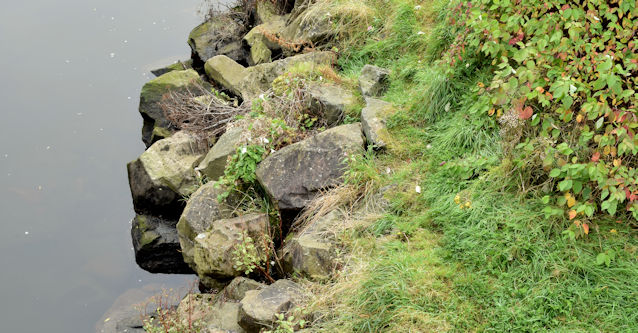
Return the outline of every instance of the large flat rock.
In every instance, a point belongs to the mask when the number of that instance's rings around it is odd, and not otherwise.
[[[360,123],[334,127],[305,140],[288,146],[272,154],[259,164],[256,174],[259,182],[273,200],[277,203],[280,210],[301,210],[322,190],[341,184],[346,165],[344,161],[349,155],[361,153],[364,144]]]

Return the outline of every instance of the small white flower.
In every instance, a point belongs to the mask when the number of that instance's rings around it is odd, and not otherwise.
[[[419,10],[423,7],[421,5],[417,5],[413,8],[416,10]]]
[[[482,21],[482,15],[479,15],[479,20]]]
[[[390,167],[386,168],[386,174],[390,174],[391,173],[391,169],[389,168]]]
[[[422,31],[418,31],[417,34],[418,35],[422,35],[426,33]]]
[[[469,68],[470,64],[469,66],[469,63],[466,63],[466,66],[464,67]]]
[[[259,97],[260,99],[265,101],[265,97],[264,94],[260,94]]]
[[[245,154],[247,152],[247,148],[246,147],[242,147],[241,152],[243,154]]]
[[[415,188],[416,193],[420,193],[419,194],[421,193],[421,188],[418,184]]]
[[[267,138],[263,138],[263,142],[267,144],[269,143],[269,140]]]
[[[431,149],[432,148],[431,144],[427,144],[429,145],[426,145],[426,149]]]
[[[600,19],[598,17],[594,16],[593,17],[596,21],[600,21]]]

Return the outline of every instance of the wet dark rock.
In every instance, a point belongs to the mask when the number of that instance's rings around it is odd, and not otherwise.
[[[193,273],[192,269],[184,262],[181,251],[178,235],[175,227],[177,220],[166,220],[156,217],[144,215],[138,215],[133,219],[131,232],[136,262],[142,268],[152,273],[173,273],[184,274]]]

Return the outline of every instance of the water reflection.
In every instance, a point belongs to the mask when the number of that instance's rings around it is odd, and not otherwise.
[[[189,30],[201,21],[196,14],[201,1],[144,0],[136,1],[108,0],[66,0],[61,2],[35,0],[5,3],[0,14],[0,65],[3,70],[0,93],[2,127],[0,133],[0,218],[3,227],[0,236],[0,287],[1,303],[0,320],[3,332],[92,332],[96,322],[122,292],[151,283],[162,283],[168,286],[185,284],[185,276],[150,275],[135,266],[131,245],[129,222],[133,213],[124,164],[141,153],[144,147],[140,139],[141,119],[136,110],[140,87],[151,77],[147,70],[190,55],[186,40]]]

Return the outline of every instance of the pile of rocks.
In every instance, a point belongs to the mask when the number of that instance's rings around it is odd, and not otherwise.
[[[286,277],[301,275],[314,279],[327,279],[334,270],[337,250],[334,236],[329,231],[343,219],[335,210],[303,230],[284,235],[286,240],[276,251],[281,271],[269,278],[268,285],[247,278],[233,258],[238,245],[247,238],[259,240],[268,234],[271,217],[262,212],[237,213],[238,197],[220,195],[225,190],[214,183],[224,173],[228,160],[242,144],[242,128],[233,127],[217,138],[202,140],[200,136],[177,130],[166,118],[159,104],[164,94],[198,85],[215,87],[248,103],[270,88],[274,80],[298,64],[332,65],[336,62],[333,53],[322,51],[293,54],[304,49],[276,42],[273,35],[285,40],[311,41],[316,46],[332,34],[323,19],[301,20],[300,7],[295,7],[291,13],[282,15],[267,1],[258,1],[252,29],[247,22],[210,20],[195,28],[187,40],[193,51],[193,60],[155,71],[161,75],[142,87],[139,111],[144,121],[142,137],[148,149],[127,166],[130,186],[136,216],[133,220],[132,235],[136,260],[140,267],[153,273],[196,273],[204,290],[218,290],[218,294],[199,294],[186,297],[177,311],[195,310],[195,316],[207,323],[209,332],[256,332],[271,325],[279,313],[284,313],[295,306],[304,295],[303,289]],[[257,165],[256,176],[258,184],[282,217],[294,217],[324,190],[337,186],[343,181],[346,158],[363,153],[366,143],[381,149],[389,145],[385,121],[393,110],[392,105],[377,99],[388,87],[388,70],[368,65],[363,68],[359,84],[365,102],[360,123],[341,124],[345,110],[356,106],[358,93],[336,84],[317,84],[310,89],[311,107],[322,107],[329,129],[271,153]],[[257,240],[255,247],[260,255],[274,255]],[[204,63],[200,71],[189,67]],[[202,176],[210,182],[202,185]]]

